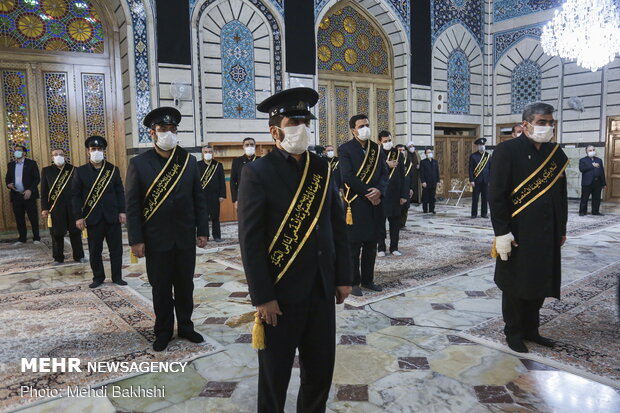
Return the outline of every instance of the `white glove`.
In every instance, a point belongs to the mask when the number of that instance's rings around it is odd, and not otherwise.
[[[514,237],[512,233],[507,233],[507,234],[496,237],[495,241],[495,245],[497,253],[499,254],[502,261],[507,261],[510,253],[512,249],[512,241],[514,241]]]

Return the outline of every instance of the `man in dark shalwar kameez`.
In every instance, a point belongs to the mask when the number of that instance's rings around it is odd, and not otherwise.
[[[561,248],[566,239],[567,207],[567,185],[565,172],[569,160],[558,144],[551,142],[555,122],[553,118],[553,105],[537,102],[525,107],[522,118],[523,133],[518,137],[499,144],[493,154],[494,161],[491,167],[490,196],[491,218],[496,238],[493,251],[498,257],[495,272],[495,282],[502,291],[502,311],[505,324],[504,330],[508,346],[516,352],[529,352],[524,341],[530,341],[544,346],[553,347],[554,341],[539,335],[539,312],[546,297],[560,298],[561,272]]]

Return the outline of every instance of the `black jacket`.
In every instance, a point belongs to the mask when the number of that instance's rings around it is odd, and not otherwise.
[[[207,186],[203,190],[206,200],[207,210],[210,212],[217,209],[219,212],[219,198],[226,198],[226,190],[224,170],[222,162],[218,162],[214,175]],[[201,178],[207,167],[206,161],[198,160],[197,164],[199,175]]]
[[[243,154],[242,156],[233,159],[231,170],[230,181],[231,194],[232,202],[237,202],[238,198],[238,191],[242,174],[241,173],[243,166],[254,161],[260,157],[254,156],[249,158]]]
[[[388,173],[391,174],[386,192],[384,196],[381,204],[383,208],[384,217],[400,216],[402,211],[400,203],[400,199],[409,199],[410,180],[405,174],[404,162],[405,158],[404,155],[398,155],[398,164],[394,171],[388,168]],[[388,156],[388,151],[381,149],[386,160]],[[392,149],[391,151],[398,153],[398,149]]]
[[[253,305],[260,305],[275,299],[283,303],[296,303],[308,296],[317,282],[316,277],[319,276],[324,293],[327,297],[334,295],[336,286],[352,285],[352,269],[344,214],[337,189],[332,180],[326,196],[318,223],[298,256],[280,282],[274,285],[275,274],[271,273],[268,263],[268,248],[288,210],[301,180],[301,174],[295,159],[291,157],[287,158],[280,150],[276,149],[258,160],[243,167],[241,185],[239,189],[239,205],[238,210],[239,238],[244,268]]]
[[[52,212],[52,232],[57,235],[65,234],[67,230],[72,231],[78,231],[74,224],[76,220],[73,214],[72,207],[72,176],[67,183],[63,191],[57,201]],[[41,180],[41,211],[49,210],[52,206],[48,199],[50,190],[59,174],[61,169],[54,165],[50,165],[42,169]],[[67,163],[63,168],[72,168],[72,165]]]
[[[208,220],[205,197],[200,184],[200,178],[196,163],[190,158],[183,174],[172,192],[145,225],[142,217],[143,203],[147,192],[153,182],[166,163],[166,159],[159,156],[155,150],[152,149],[131,159],[127,170],[126,185],[127,224],[129,245],[144,243],[147,250],[156,251],[168,251],[174,249],[188,249],[196,247],[196,236],[209,236]]]
[[[353,242],[376,241],[378,234],[378,229],[377,225],[383,212],[381,204],[375,208],[365,196],[371,187],[375,187],[385,196],[387,190],[389,174],[384,153],[379,148],[379,158],[376,170],[368,185],[363,182],[356,175],[365,157],[365,151],[355,138],[343,144],[338,148],[339,160],[339,167],[341,174],[343,187],[345,183],[351,187],[350,199],[356,194],[360,195],[351,204],[353,219],[353,225],[347,225],[349,232],[349,240]],[[348,206],[345,201],[345,208]]]
[[[597,157],[591,158],[587,156],[580,159],[579,164],[579,169],[582,174],[581,186],[587,186],[592,184],[596,176],[601,182],[601,186],[606,186],[605,174],[603,166],[603,161]],[[595,168],[591,163],[597,163],[601,166],[599,168]]]
[[[491,161],[490,154],[488,160],[484,168],[480,174],[476,178],[474,172],[483,155],[478,151],[471,154],[469,158],[469,181],[482,184],[490,182],[490,175]]]
[[[119,222],[119,214],[125,212],[125,202],[124,191],[119,168],[115,166],[111,181],[105,190],[100,200],[90,214],[86,221],[87,226],[97,224],[103,220],[110,224]],[[87,197],[98,175],[99,171],[90,162],[79,167],[74,171],[72,182],[72,199],[73,213],[76,220],[84,218],[82,210]]]
[[[567,197],[567,181],[564,175],[546,192],[516,216],[512,218],[513,206],[511,200],[511,192],[535,171],[548,156],[556,144],[552,143],[543,143],[538,151],[534,144],[522,133],[519,137],[500,143],[494,151],[489,192],[489,202],[493,227],[496,237],[512,232],[519,247],[514,247],[508,261],[502,261],[498,256],[495,272],[495,282],[501,290],[519,298],[531,300],[546,297],[554,297],[559,298],[561,278],[561,261],[560,238],[565,235],[568,214]]]
[[[332,168],[332,176],[334,177],[336,186],[341,189],[342,183],[341,176],[339,166],[339,159],[338,157],[330,158],[325,157],[325,160],[329,163]]]
[[[421,183],[426,183],[429,188],[436,187],[440,180],[439,166],[438,161],[434,159],[430,160],[427,158],[420,161],[420,179]]]
[[[30,190],[32,193],[30,199],[34,200],[39,198],[39,191],[38,187],[40,180],[39,170],[36,161],[26,158],[25,157],[22,175],[22,182],[25,190]],[[11,183],[15,184],[15,168],[16,162],[11,160],[8,165],[5,179],[7,187]],[[12,201],[18,197],[21,197],[21,194],[11,189],[10,192],[10,200]]]

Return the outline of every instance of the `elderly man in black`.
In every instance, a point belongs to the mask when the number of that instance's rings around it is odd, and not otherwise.
[[[550,142],[555,124],[552,105],[544,103],[532,103],[523,110],[523,132],[519,137],[500,143],[494,151],[491,169],[490,197],[491,219],[495,233],[494,254],[498,255],[495,272],[495,282],[502,291],[502,312],[505,323],[504,331],[508,347],[517,352],[529,352],[523,340],[553,347],[553,341],[539,335],[539,312],[546,296],[560,298],[561,272],[561,248],[566,239],[567,207],[567,184],[565,172],[569,160],[558,144]]]

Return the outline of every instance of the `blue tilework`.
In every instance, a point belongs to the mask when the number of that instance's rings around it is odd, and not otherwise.
[[[541,97],[541,70],[539,65],[530,60],[524,60],[515,67],[512,73],[511,86],[511,111],[514,115],[522,113],[525,106],[530,103],[540,101]]]
[[[410,32],[410,0],[383,0],[383,3],[387,4],[397,15],[399,19],[403,25],[408,35]],[[314,0],[315,4],[314,10],[315,20],[319,14],[329,1],[330,0]]]
[[[456,49],[450,55],[448,61],[448,73],[447,84],[448,82],[447,99],[448,113],[459,114],[468,114],[470,110],[470,68],[469,61],[465,53],[461,49]]]
[[[514,45],[524,38],[528,37],[539,40],[542,32],[543,22],[538,24],[519,28],[502,32],[495,33],[493,36],[494,64],[496,64],[505,53]]]
[[[255,101],[254,60],[254,49],[252,33],[247,27],[237,20],[232,20],[222,27],[221,34],[221,53],[223,114],[224,118],[235,118],[252,119],[256,118]]]
[[[527,15],[558,7],[562,4],[563,0],[495,0],[493,3],[493,14],[495,23],[510,19]]]
[[[483,27],[484,21],[484,4],[483,0],[432,0],[431,9],[431,19],[432,43],[434,44],[437,39],[446,29],[455,24],[461,24],[471,33],[481,47],[484,47],[483,37],[484,33]]]

